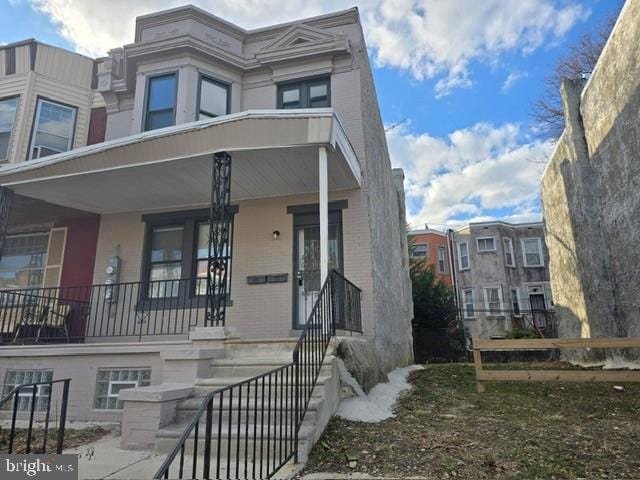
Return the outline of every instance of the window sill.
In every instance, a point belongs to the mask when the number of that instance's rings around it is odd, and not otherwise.
[[[545,265],[523,265],[524,268],[545,268]]]

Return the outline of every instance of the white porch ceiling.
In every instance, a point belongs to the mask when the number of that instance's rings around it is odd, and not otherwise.
[[[232,157],[231,184],[232,201],[319,192],[318,146],[328,146],[329,191],[359,188],[361,184],[359,164],[338,119],[329,111],[311,112],[308,116],[297,112],[287,115],[280,111],[264,119],[262,112],[238,114],[189,125],[147,133],[50,157],[31,164],[0,170],[0,182],[21,195],[59,205],[98,214],[177,208],[208,204],[210,197],[213,151],[228,151]]]

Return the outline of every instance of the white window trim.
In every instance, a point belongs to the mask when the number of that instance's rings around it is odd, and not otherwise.
[[[58,102],[42,98],[38,98],[36,112],[33,125],[31,131],[31,144],[29,150],[29,155],[28,160],[40,158],[40,156],[34,158],[34,150],[36,147],[35,142],[40,120],[41,107],[43,103],[48,103],[52,105],[58,106],[70,109],[72,111],[71,128],[70,136],[67,143],[67,149],[63,151],[58,151],[54,148],[46,147],[50,150],[60,153],[71,150],[73,145],[76,127],[77,107],[75,107]]]
[[[447,272],[447,260],[446,247],[444,246],[437,246],[436,250],[437,262],[438,273],[446,274]],[[444,267],[445,268],[441,269],[440,268],[440,263],[442,260]],[[441,260],[440,258],[440,252],[443,252],[443,257]]]
[[[430,248],[429,243],[423,242],[419,242],[421,243],[415,243],[411,246],[414,248],[418,246],[425,247],[425,254],[424,256],[420,255],[414,255],[412,252],[411,258],[421,258],[428,259],[430,256]]]
[[[14,112],[13,122],[10,129],[2,132],[9,133],[6,156],[2,157],[0,154],[0,161],[8,161],[11,155],[12,145],[14,138],[16,123],[17,118],[20,107],[20,103],[21,97],[10,96],[5,98],[0,99],[0,102],[8,101],[16,99],[16,108]]]
[[[506,266],[514,268],[516,267],[514,250],[513,245],[513,240],[508,237],[504,237],[503,240],[504,253],[505,263]],[[512,263],[509,263],[507,259],[507,254],[510,253],[511,257]],[[507,249],[507,245],[509,246]]]
[[[462,296],[463,314],[463,318],[466,319],[475,319],[475,312],[473,294],[473,288],[466,288],[462,290]],[[467,304],[465,296],[466,292],[470,292],[471,296],[471,302],[473,310],[473,314],[468,316],[467,311]]]
[[[502,312],[504,311],[504,302],[503,298],[502,289],[500,285],[490,285],[483,287],[483,293],[485,306],[486,316],[502,316],[504,313],[499,313],[498,315],[492,314],[490,311],[489,300],[487,294],[487,290],[498,290],[498,296],[500,304],[499,310]]]
[[[521,314],[523,309],[522,306],[520,296],[519,288],[517,287],[513,287],[510,289],[511,297],[511,306],[513,311],[515,315],[519,315]],[[513,292],[517,293],[516,294],[516,300],[517,298],[519,312],[516,314],[515,311],[515,307],[513,304]]]
[[[540,237],[530,237],[521,239],[521,244],[523,259],[523,263],[524,267],[531,268],[537,268],[544,267],[545,265],[543,248],[542,247],[542,241]],[[527,261],[526,255],[525,242],[535,240],[537,241],[540,260],[540,264],[536,265],[529,265]]]
[[[470,270],[470,255],[468,243],[469,242],[466,241],[462,242],[458,242],[457,245],[458,266],[458,270],[463,271]],[[467,248],[467,267],[462,268],[462,264],[461,260],[462,258],[461,251],[461,245],[465,244]]]
[[[476,238],[476,248],[479,253],[494,252],[496,251],[496,244],[495,237],[489,236],[487,237],[480,237]],[[479,246],[479,242],[482,240],[492,240],[493,242],[493,249],[483,249],[481,250]]]

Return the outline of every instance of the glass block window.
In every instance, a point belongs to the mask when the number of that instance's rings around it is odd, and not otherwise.
[[[119,391],[129,388],[136,388],[150,385],[151,372],[151,368],[126,368],[124,369],[99,369],[97,374],[95,399],[94,406],[95,409],[123,409],[123,402],[118,400]]]
[[[7,370],[5,377],[2,396],[3,398],[19,385],[51,381],[53,378],[53,370]],[[51,393],[51,389],[50,385],[41,385],[33,387],[23,387],[18,394],[18,411],[25,411],[30,410],[33,396],[33,389],[36,388],[36,405],[35,410],[42,411],[47,410],[47,402]],[[3,408],[12,409],[13,407],[12,402],[7,402]]]

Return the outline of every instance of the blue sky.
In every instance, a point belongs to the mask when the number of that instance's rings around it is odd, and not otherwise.
[[[558,57],[585,32],[595,30],[606,18],[620,10],[621,0],[367,0],[358,3],[369,49],[383,118],[387,125],[396,125],[387,133],[392,163],[405,169],[409,221],[417,226],[427,222],[434,226],[455,225],[472,220],[500,218],[517,222],[540,219],[538,181],[553,144],[538,133],[530,119],[530,105],[543,94],[543,78],[551,72]],[[179,5],[184,2],[165,0],[0,0],[0,42],[7,43],[30,37],[93,56],[101,56],[109,49],[132,41],[134,16]],[[340,0],[328,0],[319,5],[301,0],[192,0],[195,4],[248,29],[350,7],[354,4]]]

